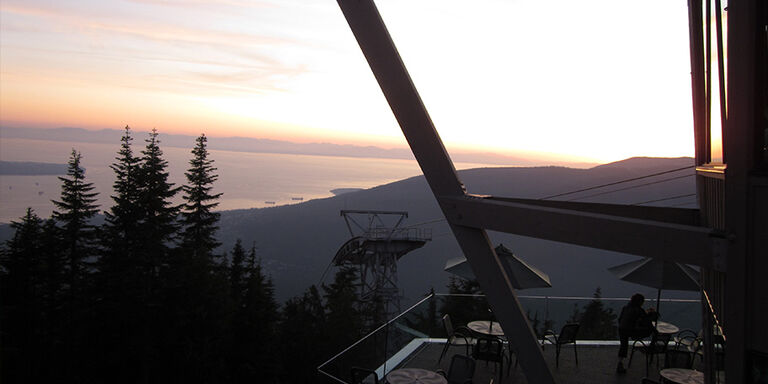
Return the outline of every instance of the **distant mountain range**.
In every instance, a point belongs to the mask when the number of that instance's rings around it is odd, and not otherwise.
[[[209,149],[246,152],[292,154],[327,156],[398,159],[414,159],[410,149],[406,148],[389,149],[373,146],[346,145],[329,143],[297,143],[277,140],[239,137],[209,137]],[[113,129],[91,130],[70,127],[52,129],[0,127],[0,137],[25,139],[114,144],[118,142],[124,131]],[[493,153],[469,152],[451,152],[453,161],[486,164],[525,166],[541,165],[544,160],[532,160],[518,156],[510,156]],[[195,136],[161,133],[161,141],[163,146],[190,148],[194,145]],[[595,164],[561,161],[556,164],[577,167],[587,167]],[[146,132],[134,131],[134,137],[141,140],[146,136]]]

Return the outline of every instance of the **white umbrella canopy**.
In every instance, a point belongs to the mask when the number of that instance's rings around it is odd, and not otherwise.
[[[512,284],[515,289],[540,288],[551,287],[549,276],[538,269],[515,256],[512,251],[500,244],[495,250],[500,259],[505,270],[510,278]],[[475,275],[465,257],[459,257],[448,260],[444,270],[460,277],[470,280],[475,279]]]
[[[699,271],[685,264],[653,258],[645,258],[634,261],[608,268],[608,270],[622,280],[658,289],[657,304],[660,298],[661,290],[672,290],[695,291],[699,291]]]

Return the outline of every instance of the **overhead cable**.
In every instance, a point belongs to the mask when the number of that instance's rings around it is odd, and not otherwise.
[[[612,193],[641,187],[660,183],[674,180],[694,176],[693,174],[688,174],[686,175],[673,177],[651,182],[635,185],[614,190],[602,192],[597,193],[585,196],[574,198],[567,201],[573,201]]]
[[[652,200],[648,201],[631,204],[632,205],[639,205],[656,202],[671,200],[685,197],[696,196],[696,193],[691,193],[693,194],[688,194],[675,196],[659,199]]]
[[[632,178],[619,181],[596,186],[582,189],[574,191],[557,194],[540,198],[539,200],[544,200],[567,195],[596,189],[619,184],[632,181],[639,180],[651,177],[665,174],[683,170],[693,168],[696,166],[687,166],[684,167],[673,169],[648,175]]]

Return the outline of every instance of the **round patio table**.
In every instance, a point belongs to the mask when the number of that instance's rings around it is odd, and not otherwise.
[[[448,383],[445,377],[433,371],[417,368],[402,368],[391,371],[386,377],[387,383],[392,384],[448,384]]]
[[[704,373],[696,370],[680,368],[668,368],[660,371],[660,375],[666,379],[674,383],[683,384],[704,384]]]
[[[482,320],[474,321],[467,324],[467,327],[473,331],[481,334],[493,336],[504,336],[504,333],[499,323],[494,321]]]
[[[658,333],[667,334],[672,334],[677,333],[679,332],[679,328],[673,324],[666,322],[662,321],[658,321],[656,324],[656,329]]]

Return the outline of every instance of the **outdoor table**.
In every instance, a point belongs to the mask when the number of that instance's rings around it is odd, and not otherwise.
[[[415,384],[419,383],[428,384],[448,384],[447,379],[439,373],[433,371],[417,368],[400,368],[392,371],[385,376],[388,384]]]
[[[691,369],[677,368],[668,368],[660,371],[660,375],[664,378],[674,383],[683,384],[704,384],[704,376],[703,372]]]
[[[657,321],[655,325],[658,333],[667,334],[674,334],[679,332],[679,328],[676,326],[670,323],[661,321]]]
[[[481,334],[493,336],[504,336],[504,333],[500,325],[500,323],[492,321],[484,320],[479,320],[477,321],[473,321],[467,324],[467,327],[473,331]]]

